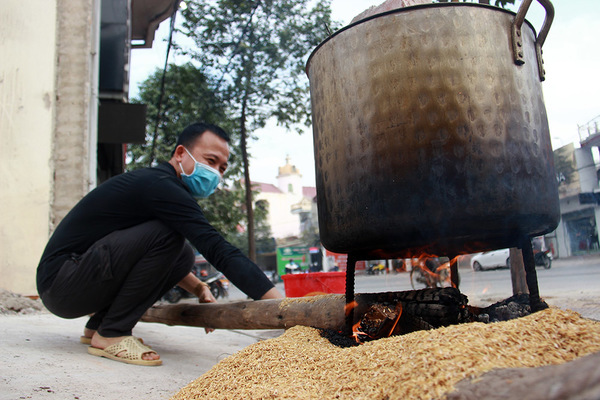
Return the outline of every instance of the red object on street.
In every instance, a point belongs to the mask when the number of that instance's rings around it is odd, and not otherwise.
[[[282,275],[286,297],[300,297],[333,293],[340,294],[345,294],[345,277],[346,273],[343,271],[335,271],[333,272],[318,272],[310,273],[288,274]]]

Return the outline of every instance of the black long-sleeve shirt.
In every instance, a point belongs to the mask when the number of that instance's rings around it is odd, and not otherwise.
[[[228,279],[250,297],[258,299],[274,286],[260,269],[238,249],[229,243],[210,225],[196,201],[181,180],[177,177],[175,169],[167,162],[156,167],[142,169],[116,176],[100,185],[89,193],[68,213],[55,230],[46,247],[37,270],[37,282],[38,292],[42,293],[49,288],[64,261],[73,254],[81,255],[95,242],[114,231],[124,229],[152,220],[159,220],[172,229],[181,234],[216,268],[225,274]]]

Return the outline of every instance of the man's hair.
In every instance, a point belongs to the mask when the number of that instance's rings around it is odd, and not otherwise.
[[[179,134],[177,142],[172,153],[173,155],[177,146],[182,145],[187,148],[190,148],[198,138],[206,131],[210,131],[222,138],[227,142],[230,142],[230,137],[228,133],[222,128],[216,125],[207,123],[199,122],[201,123],[195,123],[187,127]]]

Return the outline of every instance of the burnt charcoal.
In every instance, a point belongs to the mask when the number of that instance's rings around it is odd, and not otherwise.
[[[395,319],[397,315],[394,304],[386,303],[379,304],[373,304],[370,308],[365,315],[366,318],[373,320],[384,320],[390,318]]]
[[[493,304],[487,307],[482,309],[480,316],[487,314],[490,322],[495,322],[506,321],[531,314],[531,308],[529,304],[529,296],[526,294],[519,294],[510,297],[502,301]]]
[[[358,322],[357,331],[354,338],[347,332],[322,331],[322,336],[327,338],[335,345],[344,347],[357,345],[357,341],[364,342],[394,335],[399,335],[417,331],[430,329],[478,320],[476,316],[467,305],[469,299],[456,288],[432,288],[413,291],[380,293],[372,294],[360,294],[356,297],[358,304],[355,310],[355,316],[361,316],[353,321]]]
[[[477,314],[476,320],[477,322],[488,323],[490,322],[490,318],[489,314],[485,313],[483,313],[478,315]]]
[[[403,310],[402,302],[394,306],[390,304],[376,304],[372,305],[368,312],[364,314],[359,323],[357,337],[360,342],[364,342],[378,339],[394,335],[401,335],[417,331],[433,329],[433,326],[420,317]]]
[[[509,303],[514,302],[525,305],[529,305],[529,295],[527,294],[522,293],[520,294],[514,295],[503,300],[492,304],[486,308],[493,308],[509,304]]]
[[[351,337],[346,336],[339,332],[334,330],[328,329],[320,329],[320,336],[330,341],[334,345],[343,348],[358,346],[361,343],[359,343]]]
[[[418,290],[399,292],[394,296],[397,300],[404,302],[432,303],[441,304],[446,304],[467,303],[467,297],[461,293],[458,289],[450,287],[444,288],[429,288]]]
[[[391,335],[402,335],[413,332],[423,330],[428,330],[433,329],[433,326],[421,318],[413,315],[408,312],[404,311],[401,315]]]
[[[359,304],[356,310],[359,314],[366,312],[372,303],[385,303],[396,304],[401,301],[404,311],[421,318],[432,326],[437,327],[446,326],[454,324],[475,321],[474,317],[467,308],[468,298],[456,288],[449,287],[447,288],[431,288],[409,291],[366,294],[359,294],[356,298]]]
[[[455,288],[435,288],[415,291],[414,300],[403,303],[405,311],[411,314],[419,317],[434,327],[438,327],[473,321],[474,317],[470,313],[467,307],[468,298]]]
[[[373,304],[361,319],[358,330],[363,333],[365,337],[364,340],[375,339],[388,336],[392,330],[396,319],[398,315],[398,311],[395,308],[395,306],[388,303],[382,304]]]

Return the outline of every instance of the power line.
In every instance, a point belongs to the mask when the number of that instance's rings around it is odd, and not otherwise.
[[[179,2],[175,2],[170,21],[170,27],[168,43],[166,53],[164,66],[162,74],[159,95],[157,103],[157,110],[150,154],[149,166],[153,165],[155,158],[156,144],[160,122],[162,117],[162,105],[165,89],[166,73],[168,66],[169,55],[172,46],[173,36],[175,29],[175,23]]]

